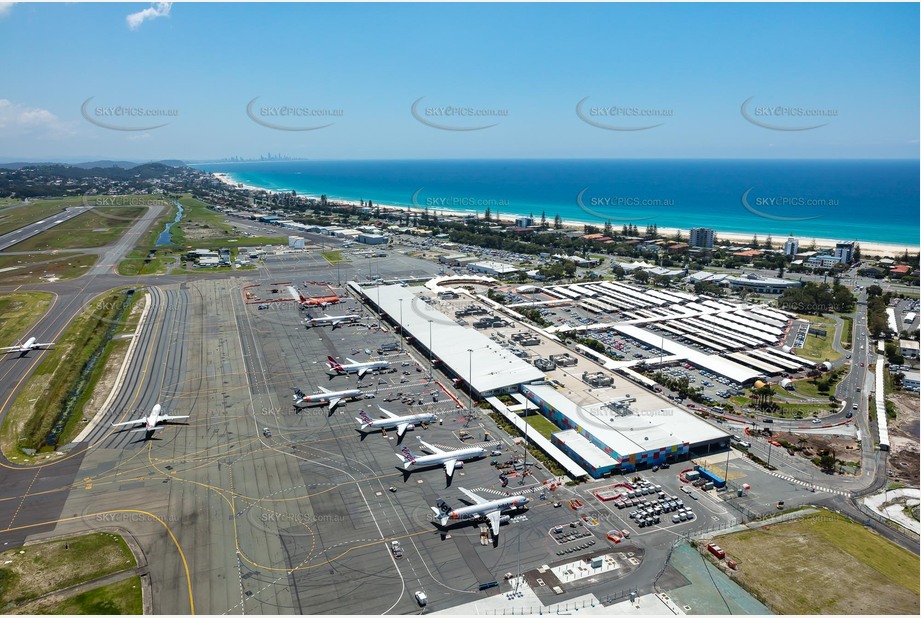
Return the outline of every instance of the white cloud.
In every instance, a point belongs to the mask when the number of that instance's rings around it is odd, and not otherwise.
[[[12,6],[17,2],[0,2],[0,18],[7,16],[11,12]]]
[[[152,19],[169,15],[172,3],[170,2],[159,2],[143,10],[135,13],[129,14],[126,18],[128,25],[131,30],[137,30],[145,20]]]
[[[60,137],[74,134],[72,123],[67,123],[60,120],[51,112],[45,109],[25,106],[6,99],[0,99],[0,135],[8,136],[21,135],[29,135],[45,137]]]

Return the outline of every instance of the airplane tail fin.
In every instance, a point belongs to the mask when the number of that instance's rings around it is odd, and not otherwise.
[[[363,423],[361,428],[363,429],[369,426],[372,422],[372,420],[364,410],[359,410],[359,419]]]
[[[402,455],[401,459],[405,460],[404,461],[404,469],[408,469],[411,465],[415,463],[416,459],[412,452],[408,447],[405,446],[401,448]]]
[[[438,499],[436,502],[436,506],[431,508],[434,513],[437,520],[442,526],[446,525],[450,517],[451,507],[442,499]]]
[[[330,356],[328,356],[328,363],[329,368],[338,371],[342,369],[342,368],[341,364]]]
[[[294,392],[293,399],[296,400],[300,399],[306,396],[306,395],[300,388],[296,387],[291,387]]]

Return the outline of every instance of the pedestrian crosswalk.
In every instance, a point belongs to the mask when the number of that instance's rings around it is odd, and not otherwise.
[[[849,492],[840,490],[822,487],[813,485],[810,483],[773,471],[767,471],[767,473],[782,479],[805,487],[810,488],[814,491],[819,491],[838,495],[847,496],[851,494]]]

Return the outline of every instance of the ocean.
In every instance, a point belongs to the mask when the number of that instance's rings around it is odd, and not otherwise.
[[[195,164],[202,171],[226,173],[237,182],[272,190],[293,190],[300,194],[352,200],[370,200],[376,204],[428,208],[432,212],[470,212],[532,216],[538,221],[543,214],[551,224],[557,214],[566,222],[582,222],[602,226],[608,221],[618,230],[627,223],[642,229],[652,224],[665,228],[709,227],[717,231],[758,235],[762,241],[770,234],[776,242],[791,234],[807,244],[811,238],[887,243],[916,247],[919,243],[919,161],[909,160],[390,160],[386,161],[298,161]]]

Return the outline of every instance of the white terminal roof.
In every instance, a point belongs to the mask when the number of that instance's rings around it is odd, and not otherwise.
[[[655,347],[661,348],[670,353],[685,358],[690,362],[741,384],[759,377],[762,373],[716,355],[706,354],[688,346],[661,337],[657,334],[641,328],[627,324],[617,324],[612,327],[618,331],[633,338]]]
[[[666,407],[654,410],[633,410],[617,413],[604,403],[581,407],[548,385],[529,385],[525,387],[571,420],[574,425],[586,432],[611,449],[611,456],[625,459],[631,455],[686,444],[694,445],[725,439],[728,434],[693,415],[675,407]],[[573,449],[584,457],[583,451]],[[595,462],[586,458],[591,464]]]
[[[596,469],[617,466],[619,462],[599,448],[582,435],[578,433],[573,429],[553,433],[553,436],[579,456],[586,462]]]
[[[353,287],[360,289],[371,301],[377,303],[396,322],[401,321],[401,304],[403,330],[425,347],[429,347],[431,322],[431,342],[433,355],[463,379],[469,380],[475,390],[481,394],[520,384],[544,379],[544,373],[540,370],[519,358],[484,335],[477,331],[463,327],[421,298],[433,293],[424,288],[395,285],[364,287],[352,282]],[[474,373],[470,376],[471,365]],[[430,302],[438,302],[433,297]]]

